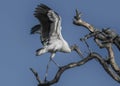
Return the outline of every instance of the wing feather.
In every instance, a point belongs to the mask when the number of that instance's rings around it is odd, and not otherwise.
[[[49,40],[49,38],[51,38],[54,34],[54,38],[56,36],[57,37],[61,32],[60,28],[61,26],[61,22],[60,17],[57,13],[47,6],[43,4],[39,4],[41,5],[38,5],[35,11],[34,16],[40,21],[42,29],[41,32],[41,37],[42,43],[44,41],[45,42]]]
[[[35,25],[35,26],[31,28],[31,34],[37,33],[41,34],[41,25],[39,24],[37,25]]]

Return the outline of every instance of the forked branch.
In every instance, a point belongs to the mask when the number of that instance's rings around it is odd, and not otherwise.
[[[76,25],[81,26],[82,26],[89,30],[90,32],[89,34],[85,35],[85,37],[81,39],[84,40],[85,40],[91,37],[95,38],[94,39],[94,40],[99,48],[106,48],[106,49],[108,52],[108,57],[106,61],[108,62],[108,64],[112,67],[112,71],[113,69],[115,73],[120,77],[120,69],[118,65],[115,60],[114,53],[112,47],[112,46],[114,43],[119,50],[120,50],[120,36],[115,32],[109,28],[101,29],[103,30],[96,29],[90,24],[86,22],[84,22],[81,18],[80,16],[79,18],[80,15],[78,11],[76,11],[76,17],[75,15],[73,23]]]
[[[108,74],[115,80],[119,83],[120,83],[120,77],[115,74],[113,70],[111,70],[111,69],[104,59],[98,54],[93,52],[94,53],[89,54],[87,57],[80,61],[71,63],[61,67],[57,72],[55,76],[52,80],[45,82],[42,83],[41,81],[38,86],[49,86],[54,84],[58,82],[62,74],[69,69],[76,67],[82,66],[83,65],[89,61],[93,59],[97,59],[99,62],[103,67]],[[36,78],[38,77],[34,74]]]
[[[94,27],[88,23],[84,21],[81,19],[82,13],[80,12],[78,12],[77,8],[76,11],[76,15],[74,17],[73,24],[80,26],[82,26],[86,28],[91,32],[94,32]]]

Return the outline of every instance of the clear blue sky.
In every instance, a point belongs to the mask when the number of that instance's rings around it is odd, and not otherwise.
[[[30,35],[30,28],[36,24],[38,24],[38,20],[33,16],[34,10],[37,5],[41,3],[43,3],[51,7],[52,8],[61,15],[62,19],[62,28],[63,26],[62,33],[64,38],[68,41],[70,45],[75,44],[79,45],[80,48],[83,52],[87,50],[86,46],[81,42],[80,43],[79,38],[84,36],[84,35],[88,33],[88,32],[85,28],[76,26],[72,24],[72,20],[75,13],[75,9],[78,8],[83,14],[83,15],[82,19],[92,24],[96,27],[98,28],[109,27],[114,28],[114,30],[120,34],[120,10],[119,12],[120,5],[120,1],[118,0],[64,0],[0,0],[0,40],[1,38],[0,45],[0,86],[37,86],[37,82],[35,78],[29,69],[31,67],[32,67],[37,71],[39,72],[42,79],[45,73],[46,66],[49,59],[49,54],[47,54],[37,57],[35,55],[35,51],[42,46],[39,40],[39,36],[37,35]],[[97,63],[94,59],[86,64],[80,67],[75,68],[67,71],[63,74],[59,82],[53,86],[120,86],[117,82],[112,79],[103,69],[99,63]],[[78,55],[74,52],[67,54],[57,53],[57,54],[54,59],[61,65],[64,65],[70,62],[77,61],[80,59]],[[57,68],[52,62],[51,64],[48,79],[52,79],[55,73],[56,73]],[[93,44],[95,43],[89,41],[91,47],[93,51],[97,51],[96,50],[104,56],[106,56],[105,52],[107,52],[104,50],[97,50],[99,49]],[[116,57],[117,62],[120,66],[120,53],[115,47]]]

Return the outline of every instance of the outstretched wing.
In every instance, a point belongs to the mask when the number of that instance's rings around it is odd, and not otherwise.
[[[58,36],[61,31],[60,28],[61,24],[60,26],[61,21],[60,20],[60,16],[50,8],[47,6],[43,4],[42,4],[38,5],[38,7],[36,9],[34,14],[36,18],[40,21],[42,29],[41,27],[41,41],[44,42],[48,42],[46,41],[50,40],[50,39],[54,34],[54,36]]]

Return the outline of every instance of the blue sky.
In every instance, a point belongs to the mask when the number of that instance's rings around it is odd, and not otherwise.
[[[63,27],[62,31],[63,37],[67,40],[70,45],[75,44],[79,45],[80,48],[83,52],[87,50],[86,46],[81,42],[80,43],[79,38],[84,36],[84,35],[88,33],[88,32],[85,28],[76,26],[72,24],[72,20],[74,15],[75,15],[75,9],[78,8],[83,14],[82,19],[92,24],[96,27],[99,28],[110,27],[114,29],[117,33],[120,33],[120,10],[119,12],[120,4],[119,6],[120,1],[118,0],[91,0],[39,0],[1,0],[0,3],[0,40],[1,38],[0,45],[0,53],[1,51],[0,58],[0,86],[37,86],[37,82],[35,78],[29,69],[31,67],[32,67],[37,71],[39,72],[42,79],[43,79],[45,72],[46,66],[49,59],[49,54],[45,54],[41,56],[37,57],[35,55],[35,51],[42,46],[39,40],[39,36],[37,35],[30,35],[30,31],[31,27],[37,24],[38,24],[38,20],[33,16],[34,10],[37,5],[41,3],[43,3],[49,6],[57,12],[59,13],[62,18],[62,27]],[[53,86],[86,86],[119,86],[119,84],[110,77],[103,69],[99,63],[97,63],[94,59],[86,64],[80,67],[75,68],[67,71],[63,74],[59,82]],[[55,57],[55,61],[61,65],[64,65],[70,62],[77,61],[80,59],[78,55],[74,52],[73,52],[69,54],[57,53]],[[92,41],[93,40],[88,41],[92,50],[101,53],[104,57],[108,55],[104,53],[107,51],[105,50],[99,50]],[[52,62],[49,71],[48,79],[52,79],[55,73],[56,73],[57,68]],[[116,47],[115,47],[114,51],[116,52],[116,59],[118,64],[120,65],[120,55],[119,57],[120,52],[118,51]]]

